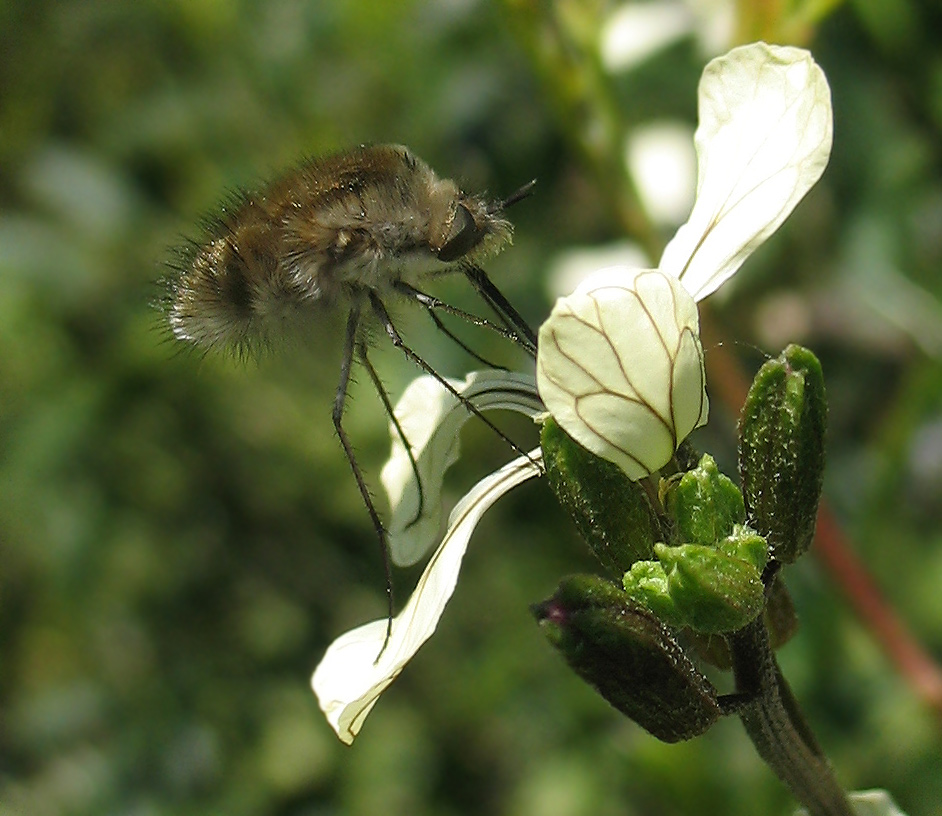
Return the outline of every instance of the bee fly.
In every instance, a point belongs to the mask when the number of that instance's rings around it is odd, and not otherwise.
[[[530,193],[532,181],[503,201],[493,202],[463,193],[452,180],[440,178],[406,147],[395,145],[362,146],[306,162],[266,186],[233,198],[205,227],[205,235],[181,248],[169,294],[169,322],[176,337],[207,349],[221,347],[245,356],[270,346],[295,328],[323,322],[326,313],[347,312],[340,376],[332,412],[333,422],[381,545],[386,576],[390,626],[393,606],[390,559],[383,527],[342,423],[353,359],[363,364],[410,456],[421,496],[418,471],[408,442],[393,413],[391,403],[368,357],[369,324],[376,320],[397,348],[480,416],[421,356],[404,343],[384,304],[393,299],[412,301],[425,308],[438,328],[468,352],[478,357],[443,325],[437,313],[447,313],[499,332],[535,356],[536,335],[478,265],[479,260],[502,249],[511,240],[512,228],[503,211]],[[445,271],[460,271],[497,317],[497,324],[451,306],[419,289],[424,282]]]

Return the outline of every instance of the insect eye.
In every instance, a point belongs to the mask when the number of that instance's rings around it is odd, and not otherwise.
[[[438,252],[439,259],[444,262],[449,262],[457,259],[466,254],[482,240],[483,232],[477,225],[472,215],[466,206],[459,203],[449,234]]]

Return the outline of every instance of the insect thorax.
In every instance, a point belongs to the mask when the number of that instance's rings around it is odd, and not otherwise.
[[[177,337],[205,346],[232,346],[242,351],[290,332],[293,325],[320,319],[319,311],[347,308],[374,292],[382,301],[395,295],[400,282],[419,288],[427,275],[441,272],[456,264],[499,250],[510,239],[510,225],[482,199],[463,195],[452,181],[441,178],[403,146],[390,145],[363,148],[307,162],[259,191],[238,196],[209,224],[203,240],[191,245],[181,263],[170,312],[171,325]]]

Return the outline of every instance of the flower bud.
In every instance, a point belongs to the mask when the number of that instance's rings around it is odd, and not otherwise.
[[[687,626],[683,613],[678,609],[670,593],[668,577],[663,564],[655,560],[637,562],[623,575],[623,587],[630,600],[654,614],[659,620],[677,629]]]
[[[558,300],[548,320],[540,328],[537,374],[538,388],[546,408],[567,434],[596,455],[616,464],[632,479],[641,479],[667,464],[680,442],[695,428],[706,422],[708,406],[696,303],[676,278],[658,271],[615,267],[596,272],[569,296]]]
[[[763,615],[772,648],[777,651],[797,633],[798,621],[790,594],[779,574],[768,591]],[[727,641],[722,635],[698,633],[690,629],[685,629],[686,640],[702,660],[723,670],[731,669],[732,661]]]
[[[691,738],[705,732],[722,714],[715,689],[684,653],[669,629],[648,612],[632,605],[617,586],[594,576],[581,575],[564,579],[552,598],[533,608],[542,630],[575,672],[598,691],[611,705],[662,741],[674,742]]]
[[[748,526],[737,524],[730,535],[719,541],[716,546],[718,550],[725,555],[742,561],[752,566],[761,574],[768,561],[768,545],[764,538],[759,535]]]
[[[669,594],[687,626],[702,633],[717,633],[733,631],[741,628],[751,621],[762,611],[764,604],[764,589],[760,571],[752,564],[728,555],[713,547],[691,544],[672,547],[662,544],[655,544],[655,552],[664,567],[667,577]]]
[[[668,482],[664,494],[665,506],[677,524],[677,539],[685,543],[713,545],[732,533],[734,525],[744,523],[745,511],[742,494],[732,481],[718,470],[715,460],[706,453],[695,468]]]
[[[740,424],[740,471],[748,521],[767,541],[774,558],[783,563],[792,563],[808,549],[813,538],[818,504],[822,486],[827,405],[822,371],[817,359],[809,350],[790,344],[778,358],[764,364],[757,374],[743,408]]]
[[[573,520],[577,529],[604,567],[619,577],[636,561],[653,558],[658,523],[645,492],[638,482],[632,481],[615,465],[591,453],[566,434],[550,416],[544,423],[541,433],[541,446],[548,480],[560,503]]]

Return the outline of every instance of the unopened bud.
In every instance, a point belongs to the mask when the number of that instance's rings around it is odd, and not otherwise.
[[[772,648],[777,650],[790,640],[798,630],[798,621],[790,594],[779,573],[767,593],[766,604],[763,615]],[[730,669],[732,661],[727,641],[722,635],[700,633],[687,629],[685,635],[701,659],[710,664],[724,670]]]
[[[767,541],[774,558],[783,563],[792,563],[808,549],[813,537],[824,468],[824,442],[827,408],[824,384],[820,363],[811,352],[799,346],[789,345],[779,357],[764,364],[757,374],[743,408],[740,424],[740,470],[748,521]]]
[[[534,612],[545,634],[575,672],[598,691],[611,705],[662,741],[674,742],[691,738],[705,732],[722,714],[715,689],[689,659],[668,628],[650,613],[634,606],[617,586],[595,576],[581,575],[564,579],[552,598],[534,607]]]
[[[687,625],[694,630],[705,633],[717,633],[733,631],[741,628],[751,621],[762,611],[764,604],[764,589],[760,571],[754,565],[709,546],[690,544],[673,547],[657,543],[655,551],[667,575],[670,596]]]
[[[638,561],[623,575],[623,588],[631,601],[651,612],[664,623],[678,629],[687,626],[687,622],[671,596],[668,576],[662,563],[658,561]]]
[[[732,533],[734,525],[744,523],[745,511],[742,494],[733,482],[719,471],[715,461],[709,454],[705,454],[695,468],[665,482],[664,497],[665,506],[677,524],[677,540],[693,544],[713,545]]]

